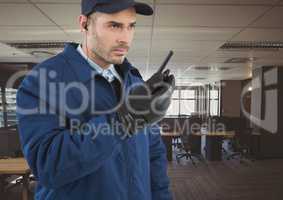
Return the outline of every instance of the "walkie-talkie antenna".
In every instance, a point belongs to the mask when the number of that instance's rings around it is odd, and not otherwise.
[[[167,64],[171,58],[174,52],[171,50],[170,50],[169,54],[167,56],[158,70],[157,73],[161,73],[165,68]]]

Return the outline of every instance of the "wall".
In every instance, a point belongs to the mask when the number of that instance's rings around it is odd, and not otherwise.
[[[262,158],[272,158],[283,157],[283,144],[282,123],[283,112],[282,114],[283,100],[283,95],[282,91],[283,87],[282,83],[283,73],[283,67],[264,66],[266,67],[256,68],[253,72],[253,77],[252,86],[253,84],[251,107],[252,122],[254,129],[256,133],[260,134],[259,139],[259,149],[258,156]]]
[[[221,116],[234,117],[240,117],[240,98],[242,85],[242,81],[240,80],[224,80],[222,81],[221,82],[221,104],[220,108]]]

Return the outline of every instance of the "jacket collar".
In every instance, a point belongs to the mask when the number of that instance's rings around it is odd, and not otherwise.
[[[86,82],[90,80],[90,79],[94,79],[96,75],[99,75],[99,73],[91,67],[89,63],[82,57],[76,49],[77,49],[78,44],[76,43],[66,43],[64,50],[62,53],[62,55],[65,59],[67,63],[72,69],[75,73],[80,82]],[[129,72],[133,70],[137,70],[128,62],[129,61],[125,58],[123,63],[119,65],[115,65],[115,67],[123,78],[127,76]]]

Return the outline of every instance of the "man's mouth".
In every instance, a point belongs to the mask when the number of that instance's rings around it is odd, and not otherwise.
[[[117,54],[122,55],[126,54],[128,50],[127,48],[115,48],[113,51]]]

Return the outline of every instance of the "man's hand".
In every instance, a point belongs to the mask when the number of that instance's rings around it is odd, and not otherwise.
[[[169,55],[163,64],[156,73],[145,82],[137,85],[133,85],[126,97],[124,102],[118,110],[118,115],[124,127],[129,134],[134,134],[138,130],[144,128],[147,124],[151,124],[157,122],[162,119],[165,115],[167,111],[171,101],[171,97],[174,90],[175,84],[175,80],[174,75],[170,74],[169,70],[162,72],[169,59],[172,55],[171,51]]]

